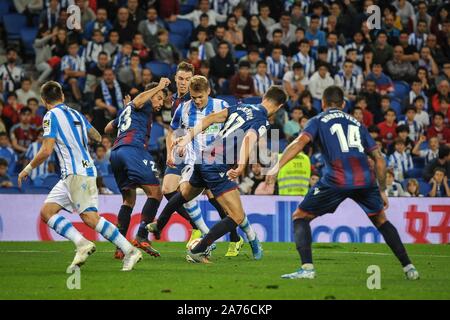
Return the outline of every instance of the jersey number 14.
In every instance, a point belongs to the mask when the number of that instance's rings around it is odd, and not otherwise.
[[[340,145],[341,151],[344,153],[350,152],[350,148],[357,148],[360,152],[364,152],[364,148],[362,144],[361,139],[360,130],[358,126],[354,125],[348,125],[348,131],[346,136],[343,128],[341,124],[335,123],[330,129],[332,135],[336,134]]]

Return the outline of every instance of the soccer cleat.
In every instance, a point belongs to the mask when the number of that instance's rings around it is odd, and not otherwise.
[[[193,229],[189,240],[188,241],[186,245],[186,249],[190,248],[189,247],[190,242],[194,240],[202,237],[202,235],[201,231],[197,229]]]
[[[133,250],[129,253],[125,255],[123,262],[123,266],[122,271],[131,271],[138,262],[142,260],[142,253],[138,250],[133,248]]]
[[[194,253],[192,253],[192,251],[188,249],[187,252],[186,259],[188,262],[195,263],[202,263],[209,264],[211,263],[209,259],[208,258],[211,254],[211,247],[208,247],[204,252]]]
[[[125,255],[121,249],[120,248],[116,248],[116,250],[114,254],[114,258],[119,260],[123,260]]]
[[[315,269],[307,270],[301,268],[295,272],[289,274],[285,274],[281,276],[281,278],[286,279],[314,279],[315,277]]]
[[[419,273],[415,267],[411,264],[405,267],[404,266],[404,271],[405,275],[408,280],[418,280],[420,277]]]
[[[256,237],[253,241],[249,241],[249,243],[251,247],[254,259],[257,260],[258,260],[262,259],[263,255],[263,250],[261,245],[258,239]]]
[[[96,249],[95,244],[89,241],[88,241],[83,245],[79,246],[76,250],[76,254],[70,266],[69,267],[70,269],[74,269],[76,267],[80,267],[84,264],[88,257],[96,251]]]
[[[157,224],[156,222],[152,222],[146,226],[146,229],[155,236],[155,239],[159,240],[161,236],[161,233],[157,226]]]
[[[224,255],[227,257],[235,257],[239,255],[240,251],[244,244],[244,241],[242,237],[239,238],[241,239],[237,242],[230,242],[229,244],[227,253]]]
[[[132,242],[133,246],[134,246],[142,250],[148,254],[154,257],[160,257],[160,253],[154,248],[152,246],[150,241],[149,240],[138,237]]]

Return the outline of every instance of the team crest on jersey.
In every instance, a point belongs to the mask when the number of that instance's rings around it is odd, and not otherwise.
[[[50,124],[50,119],[44,119],[43,122],[43,126],[44,134],[48,134],[50,132],[50,128],[51,126],[50,127],[51,122]]]
[[[148,160],[143,160],[143,162],[145,165],[146,167],[148,164]]]

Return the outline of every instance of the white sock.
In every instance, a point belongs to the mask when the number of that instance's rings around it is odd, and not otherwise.
[[[251,226],[246,216],[245,216],[243,222],[238,226],[246,233],[248,241],[252,241],[256,239],[256,234],[252,227]]]
[[[209,229],[205,223],[197,200],[193,200],[189,202],[188,202],[183,205],[186,210],[194,223],[197,227],[202,233],[203,234],[207,234],[209,231]]]
[[[407,266],[403,267],[403,271],[406,272],[408,272],[410,269],[415,268],[413,264],[408,264]]]
[[[99,221],[95,228],[95,230],[99,233],[106,239],[114,244],[122,250],[126,254],[132,251],[133,247],[119,231],[117,227],[102,217],[101,216]]]
[[[87,241],[78,230],[75,229],[70,221],[59,214],[55,214],[47,222],[48,226],[54,230],[60,235],[74,242],[77,247],[86,241]]]
[[[303,264],[301,268],[304,270],[314,270],[314,267],[312,263],[306,263],[308,264]]]

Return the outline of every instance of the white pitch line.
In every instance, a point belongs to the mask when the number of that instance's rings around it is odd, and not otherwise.
[[[332,253],[349,254],[356,254],[371,255],[375,255],[390,256],[393,254],[391,253],[384,253],[366,252],[351,252],[341,251],[337,251]],[[450,256],[445,255],[441,255],[423,254],[408,254],[411,256],[427,257],[446,258],[450,258]]]

